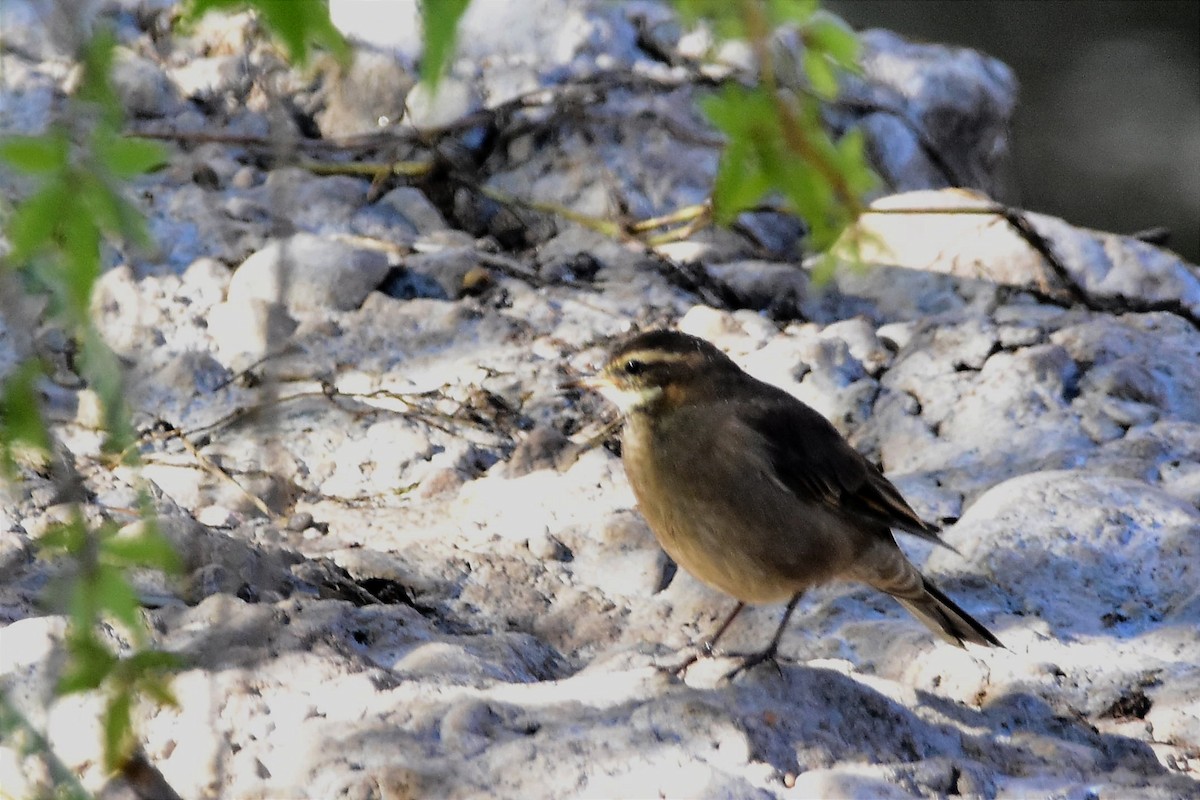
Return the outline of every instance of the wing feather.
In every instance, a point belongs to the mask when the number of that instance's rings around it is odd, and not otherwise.
[[[922,520],[880,470],[852,447],[823,416],[810,407],[789,396],[790,402],[757,402],[750,400],[740,417],[767,443],[776,476],[781,483],[801,500],[820,503],[847,515],[901,530],[951,549],[938,535],[940,528]]]

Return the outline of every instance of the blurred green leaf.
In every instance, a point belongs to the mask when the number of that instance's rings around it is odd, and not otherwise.
[[[8,221],[7,236],[12,248],[7,258],[12,262],[19,265],[51,242],[69,196],[68,187],[60,180],[50,180],[36,193],[19,204]]]
[[[760,91],[732,85],[719,92],[705,97],[700,104],[708,118],[727,136],[728,143],[719,163],[713,191],[714,219],[723,224],[730,224],[741,211],[756,206],[777,182],[778,174],[763,156],[765,150],[778,150],[779,130],[777,116],[770,100]]]
[[[84,521],[77,514],[68,522],[51,525],[36,541],[39,548],[48,552],[65,552],[71,554],[77,554],[82,552],[87,542],[87,531]]]
[[[822,286],[830,280],[834,275],[839,264],[839,259],[827,250],[819,254],[813,263],[811,272],[814,284],[817,286]],[[859,260],[855,255],[852,260],[855,262]]]
[[[351,53],[349,45],[330,19],[327,3],[322,0],[193,0],[185,15],[191,19],[198,19],[210,11],[234,11],[247,8],[257,11],[263,24],[279,38],[294,64],[307,64],[310,44],[324,47],[343,63],[347,62]]]
[[[181,561],[168,540],[154,527],[145,527],[149,520],[144,520],[138,535],[119,535],[106,539],[101,546],[101,555],[104,560],[115,565],[145,567],[159,569],[168,572],[177,572],[181,567]]]
[[[850,188],[856,195],[861,196],[875,188],[879,183],[879,179],[871,169],[866,154],[866,138],[861,129],[855,128],[843,135],[836,145],[843,173]]]
[[[178,701],[169,684],[169,679],[157,675],[147,674],[138,682],[138,688],[152,699],[157,704],[167,706],[178,707]],[[137,655],[150,654],[172,656],[172,664],[152,668],[154,669],[171,670],[176,669],[182,664],[182,660],[170,654],[159,651],[146,651]]]
[[[160,650],[145,650],[133,654],[125,660],[126,667],[134,674],[145,674],[162,671],[171,671],[179,668],[184,662],[178,655]]]
[[[102,564],[97,567],[94,577],[96,601],[99,609],[110,615],[123,624],[130,633],[137,633],[141,628],[140,605],[136,595],[121,570],[111,565]]]
[[[722,156],[715,179],[712,196],[714,218],[721,224],[730,224],[741,211],[752,208],[762,201],[772,185],[771,178],[763,172],[759,163],[753,159],[750,144],[741,138],[729,143]]]
[[[43,373],[41,364],[30,359],[4,378],[3,391],[0,395],[0,457],[5,471],[11,477],[16,475],[16,465],[13,459],[14,451],[33,451],[43,460],[50,457],[50,439],[41,414],[36,381]]]
[[[77,201],[89,212],[87,216],[95,223],[102,232],[106,232],[118,239],[140,245],[147,243],[149,238],[142,215],[115,188],[98,175],[89,174],[79,176]]]
[[[125,450],[135,437],[123,396],[123,370],[116,356],[99,335],[95,328],[89,324],[84,329],[81,335],[79,364],[82,375],[101,400],[105,414],[105,426],[109,435],[104,444],[105,452],[119,452]]]
[[[424,0],[421,5],[424,35],[423,52],[421,63],[421,80],[429,85],[431,91],[435,89],[455,48],[458,22],[469,5],[470,0]]]
[[[113,34],[107,27],[97,26],[93,32],[92,37],[86,44],[82,56],[83,69],[81,81],[76,91],[76,95],[79,99],[91,102],[99,112],[103,123],[114,129],[119,127],[122,116],[121,105],[117,100],[111,86],[110,77],[116,40]]]
[[[125,686],[115,690],[109,698],[103,717],[104,737],[104,761],[107,771],[115,771],[126,761],[132,752],[134,744],[132,721],[132,708],[133,698],[132,691]]]
[[[818,0],[769,0],[768,6],[770,22],[774,25],[779,25],[788,23],[797,24],[805,24],[818,10]]]
[[[0,158],[19,171],[34,174],[51,172],[62,169],[67,163],[69,153],[67,140],[61,130],[55,129],[45,135],[32,137],[22,136],[8,137],[0,141]]]
[[[740,38],[746,32],[740,4],[728,2],[728,0],[675,0],[674,5],[682,20],[689,25],[693,25],[702,20],[707,21],[718,36],[725,39]]]
[[[842,19],[821,9],[802,27],[802,36],[809,50],[815,50],[823,52],[844,69],[857,71],[860,52],[860,45],[857,35]]]
[[[71,322],[78,324],[88,319],[91,291],[101,272],[100,247],[100,232],[91,216],[79,213],[80,209],[76,205],[78,198],[70,204],[76,207],[64,216],[61,226],[64,260],[58,289],[62,291],[68,313],[72,315]]]
[[[169,153],[166,147],[153,141],[131,137],[113,136],[109,137],[97,137],[95,142],[97,159],[117,178],[130,178],[150,171],[166,163]]]
[[[817,95],[828,100],[834,99],[838,93],[838,81],[833,67],[822,52],[809,48],[804,50],[803,62],[810,86]]]
[[[113,670],[119,660],[91,633],[89,628],[85,635],[75,634],[68,637],[68,649],[69,657],[66,668],[58,684],[58,693],[67,694],[91,690],[100,686]]]

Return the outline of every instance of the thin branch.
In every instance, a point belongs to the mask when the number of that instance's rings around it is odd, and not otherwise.
[[[229,472],[201,453],[188,437],[180,433],[177,437],[185,448],[205,471],[231,484],[238,490],[265,516],[269,519],[274,517],[275,515],[261,498],[248,490]]]

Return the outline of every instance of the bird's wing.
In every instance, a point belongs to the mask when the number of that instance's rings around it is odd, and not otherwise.
[[[821,503],[844,514],[895,528],[948,547],[938,536],[939,528],[921,519],[881,471],[853,448],[820,413],[797,400],[785,403],[751,404],[740,417],[766,442],[776,477],[790,491],[804,501]]]

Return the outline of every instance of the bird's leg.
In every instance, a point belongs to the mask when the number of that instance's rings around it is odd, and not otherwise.
[[[788,602],[782,619],[772,639],[766,648],[758,652],[742,656],[743,661],[740,665],[726,675],[727,679],[731,680],[739,674],[767,661],[772,662],[781,673],[776,657],[779,644],[785,629],[803,593],[798,591]]]
[[[701,646],[706,655],[711,656],[714,654],[715,647],[718,641],[725,633],[732,623],[738,616],[745,607],[745,602],[739,601],[731,614],[726,618],[713,635],[703,642]]]
[[[670,667],[661,667],[665,671],[672,672],[677,675],[681,675],[685,671],[703,655],[710,657],[714,654],[714,650],[717,642],[724,634],[745,606],[744,602],[739,601],[731,614],[727,617],[713,634],[701,643],[699,647],[680,664]]]

